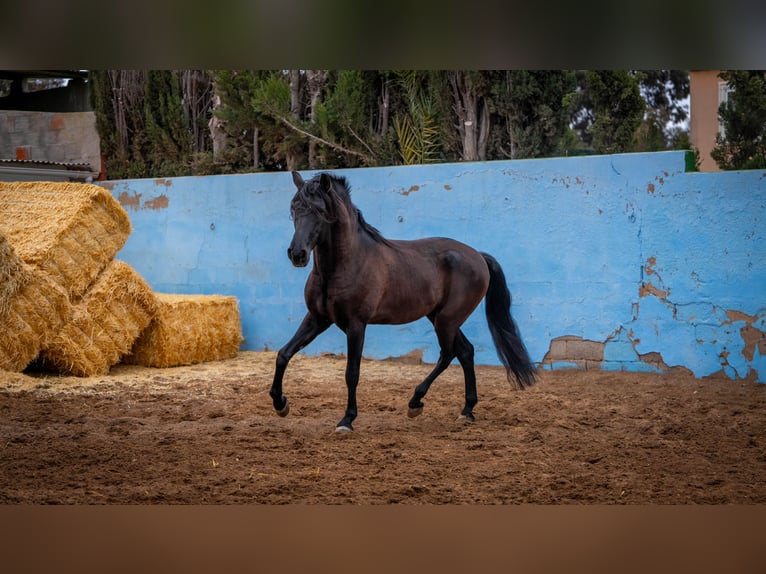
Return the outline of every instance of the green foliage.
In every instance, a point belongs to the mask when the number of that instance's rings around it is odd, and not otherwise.
[[[689,149],[688,132],[677,126],[688,118],[687,110],[680,104],[689,96],[689,76],[687,72],[678,70],[641,70],[631,72],[638,82],[642,96],[646,102],[646,112],[636,134],[636,143],[632,151],[659,151],[669,149]]]
[[[722,71],[719,76],[727,82],[731,91],[726,102],[722,103],[719,109],[719,117],[724,129],[724,134],[718,134],[715,147],[711,152],[711,156],[722,170],[753,169],[766,169],[766,77],[763,71],[755,70]]]
[[[682,103],[689,94],[690,83],[688,71],[680,70],[639,70],[632,73],[639,82],[641,93],[646,102],[648,108],[659,120],[663,127],[669,123],[676,124],[687,119],[688,114]]]
[[[378,88],[383,80],[377,72],[372,72],[353,70],[342,70],[330,75],[325,91],[324,100],[316,103],[316,128],[323,139],[334,142],[342,148],[354,151],[362,155],[345,154],[327,145],[319,145],[319,161],[321,166],[356,167],[362,165],[379,165],[383,163],[390,163],[391,154],[385,154],[385,139],[376,132],[374,126],[377,110]]]
[[[569,105],[566,98],[575,88],[575,73],[567,71],[541,70],[534,71],[514,70],[494,74],[491,90],[491,105],[493,113],[499,117],[495,122],[501,136],[495,138],[495,143],[506,156],[513,158],[534,158],[552,156],[560,147],[564,136],[573,134],[567,131],[567,125],[570,114]]]
[[[264,75],[264,72],[220,70],[213,73],[217,94],[221,99],[223,105],[214,113],[224,121],[230,136],[235,135],[237,130],[255,125],[259,119],[259,115],[251,104],[252,94],[256,91],[259,82]]]
[[[666,140],[666,133],[662,122],[658,116],[654,111],[649,111],[640,124],[636,132],[636,141],[632,151],[640,151],[644,152],[659,151],[667,149],[668,143]]]
[[[593,139],[593,148],[600,153],[619,153],[633,150],[635,132],[641,123],[646,105],[644,100],[641,96],[638,81],[626,71],[589,71],[586,75],[587,85],[593,105],[594,119],[590,129]]]
[[[171,71],[148,71],[144,103],[146,146],[149,155],[153,160],[155,174],[167,176],[190,175],[189,166],[192,150],[191,131],[183,111],[181,89],[178,75]]]
[[[285,107],[289,112],[289,87],[280,72],[264,70],[254,71],[249,70],[241,71],[220,70],[213,73],[216,87],[216,92],[221,99],[221,106],[215,113],[221,119],[228,138],[227,145],[220,162],[220,172],[225,170],[236,173],[247,172],[263,169],[284,169],[284,138],[288,135],[287,130],[274,116],[277,110],[284,113]],[[255,139],[259,145],[257,159],[255,155]],[[275,102],[269,102],[269,97],[275,97]]]
[[[368,108],[366,104],[366,85],[363,72],[355,70],[341,70],[337,74],[323,101],[318,103],[318,123],[321,135],[327,137],[343,136],[343,130],[363,131],[367,123]],[[348,140],[343,143],[350,143]]]
[[[594,71],[580,70],[575,73],[577,88],[565,96],[564,101],[570,110],[573,129],[581,142],[580,146],[598,153],[611,153],[617,151],[653,151],[678,148],[677,126],[686,120],[688,115],[684,102],[689,94],[689,75],[687,71],[673,70]],[[641,99],[645,102],[645,113],[640,113]]]
[[[298,158],[305,156],[307,144],[306,138],[300,135],[286,124],[286,120],[290,122],[297,127],[303,127],[300,117],[291,117],[290,102],[291,93],[287,75],[281,71],[274,71],[257,83],[251,100],[252,107],[259,116],[260,121],[256,125],[261,133],[260,142],[266,163],[270,162],[282,169],[286,169],[290,162],[302,161]],[[294,169],[303,166],[294,164]]]
[[[91,70],[89,74],[89,94],[91,105],[95,113],[96,127],[99,136],[101,152],[104,156],[108,166],[110,160],[118,155],[118,148],[114,108],[111,104],[111,88],[107,70]]]
[[[182,71],[96,70],[89,73],[91,101],[95,111],[102,152],[106,159],[107,176],[112,179],[125,178],[162,177],[190,174],[195,152],[192,135],[193,129],[192,120],[184,110],[183,98],[192,96],[183,92],[180,79]]]
[[[144,177],[300,169],[331,169],[363,166],[460,161],[470,148],[470,156],[488,160],[663,149],[689,149],[688,132],[670,126],[686,118],[678,100],[688,94],[688,73],[673,70],[609,71],[512,70],[508,71],[247,70],[179,71],[106,70],[90,72],[91,95],[109,178]],[[216,152],[213,158],[209,122],[215,114]],[[466,132],[460,114],[475,121],[473,133]],[[214,105],[212,84],[219,102]]]
[[[278,115],[287,116],[290,112],[290,88],[283,73],[279,72],[273,72],[264,78],[255,83],[251,100],[252,106],[256,113],[271,116]]]

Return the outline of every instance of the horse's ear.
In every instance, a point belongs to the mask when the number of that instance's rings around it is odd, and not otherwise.
[[[324,192],[329,194],[332,190],[332,185],[330,176],[326,173],[320,173],[320,183],[321,187]]]
[[[300,189],[304,182],[303,178],[301,176],[298,171],[293,171],[292,174],[293,181],[296,186]]]

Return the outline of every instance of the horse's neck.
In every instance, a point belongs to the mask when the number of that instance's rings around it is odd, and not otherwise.
[[[315,265],[324,281],[330,281],[338,272],[345,273],[353,272],[364,260],[364,254],[367,243],[363,238],[364,231],[354,224],[348,222],[344,225],[334,225],[328,239],[317,245],[314,255]]]

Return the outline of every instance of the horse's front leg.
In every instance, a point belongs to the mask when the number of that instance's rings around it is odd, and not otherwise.
[[[285,370],[291,358],[299,351],[305,347],[332,324],[329,320],[316,317],[308,312],[298,329],[288,343],[280,349],[277,355],[275,372],[273,382],[269,394],[272,399],[274,408],[280,416],[285,417],[289,412],[289,405],[287,399],[282,393],[282,383]]]
[[[339,422],[336,427],[336,432],[353,431],[352,423],[357,415],[356,390],[359,382],[360,368],[366,325],[362,324],[350,326],[346,329],[348,354],[345,378],[348,393],[347,406],[344,417]]]

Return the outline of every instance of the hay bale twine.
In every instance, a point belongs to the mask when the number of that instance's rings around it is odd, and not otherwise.
[[[149,285],[131,266],[119,260],[111,260],[74,308],[71,320],[61,329],[51,342],[43,347],[39,359],[41,366],[69,375],[81,376],[104,375],[129,351],[141,332],[147,327],[157,312],[157,303]]]
[[[127,213],[105,188],[91,184],[52,182],[0,182],[0,217],[4,232],[21,260],[49,275],[64,288],[72,300],[79,298],[124,245],[131,231],[131,225]]]
[[[152,367],[171,367],[232,358],[238,354],[240,344],[243,340],[237,297],[218,295],[189,295],[154,293],[158,306],[157,315],[136,341],[130,353],[123,358],[123,363]]]

